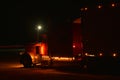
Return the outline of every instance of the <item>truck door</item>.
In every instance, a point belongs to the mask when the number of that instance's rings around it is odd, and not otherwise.
[[[36,54],[40,54],[40,46],[36,46]]]
[[[41,48],[40,50],[41,47],[39,46],[34,47],[36,48],[36,63],[40,63],[42,59],[41,53],[40,52]]]

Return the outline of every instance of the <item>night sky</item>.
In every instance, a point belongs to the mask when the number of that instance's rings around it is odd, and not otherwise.
[[[65,1],[61,1],[43,0],[35,1],[37,0],[26,1],[26,0],[24,1],[8,2],[7,11],[7,26],[6,24],[4,28],[3,26],[1,30],[0,28],[0,38],[1,36],[0,44],[21,44],[30,41],[35,41],[37,32],[36,31],[36,26],[39,25],[43,26],[44,29],[47,29],[48,23],[48,21],[52,21],[51,22],[55,21],[57,25],[57,23],[61,23],[61,24],[71,20],[72,18],[80,16],[79,15],[79,8],[76,6],[79,6],[78,4],[76,5],[76,2],[71,1],[73,0]]]
[[[48,28],[50,21],[51,23],[52,24],[60,24],[71,23],[73,19],[77,18],[75,17],[80,17],[79,12],[80,14],[80,7],[86,4],[87,5],[91,5],[96,4],[95,0],[91,0],[91,3],[90,0],[30,0],[23,0],[18,1],[18,0],[16,1],[11,1],[7,2],[7,21],[5,20],[6,25],[5,23],[4,27],[1,27],[0,32],[0,43],[1,45],[8,44],[23,44],[27,42],[34,42],[36,39],[36,35],[37,33],[35,29],[38,24],[42,25],[44,29],[43,33],[47,31],[47,26]],[[102,3],[102,0],[98,1],[100,2],[101,1]]]

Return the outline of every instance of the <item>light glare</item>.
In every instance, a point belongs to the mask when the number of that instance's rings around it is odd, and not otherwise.
[[[74,48],[77,46],[73,45],[73,49]]]
[[[102,52],[101,54],[100,52],[99,56],[103,56]]]
[[[112,6],[113,7],[116,5],[113,3]]]
[[[88,10],[87,6],[85,9],[86,10]]]
[[[116,57],[118,55],[115,53],[113,53],[113,57]]]
[[[88,53],[85,53],[85,56],[88,56]]]
[[[40,26],[38,26],[38,30],[42,29],[42,27]]]
[[[99,9],[103,7],[101,6],[100,4],[98,7]]]

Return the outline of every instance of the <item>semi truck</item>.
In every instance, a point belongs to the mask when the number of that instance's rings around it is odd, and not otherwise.
[[[79,65],[79,61],[82,59],[79,57],[78,58],[78,53],[81,57],[82,52],[81,41],[81,33],[79,31],[80,27],[80,23],[74,23],[74,21],[71,23],[63,23],[63,24],[59,22],[54,21],[54,19],[51,21],[53,21],[49,26],[47,32],[48,33],[39,34],[43,36],[42,37],[41,41],[39,41],[32,43],[28,43],[24,45],[25,51],[20,53],[21,57],[20,59],[20,63],[25,67],[37,66],[38,65],[43,67],[48,66],[56,66],[67,65],[71,65],[75,64],[76,66],[77,62]]]
[[[48,29],[47,38],[48,39],[45,39],[41,42],[33,43],[25,46],[25,53],[21,53],[21,57],[20,62],[25,66],[23,67],[28,67],[32,65],[36,65],[38,64],[42,66],[50,66],[55,64],[56,63],[61,64],[59,63],[64,63],[68,65],[68,63],[75,65],[73,64],[75,63],[80,64],[80,68],[87,68],[97,69],[94,67],[102,68],[100,67],[105,68],[103,67],[109,68],[114,66],[115,68],[120,66],[120,50],[119,52],[120,46],[119,30],[120,24],[119,25],[120,21],[119,22],[120,16],[119,17],[120,11],[120,3],[115,3],[109,2],[111,3],[90,5],[81,7],[80,12],[80,17],[71,23],[69,24],[63,24],[65,25],[60,24],[60,22],[53,21],[54,24],[50,24]],[[26,58],[26,52],[29,56],[29,58]]]

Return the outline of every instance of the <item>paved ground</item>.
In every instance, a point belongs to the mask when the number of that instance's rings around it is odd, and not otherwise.
[[[75,69],[71,67],[67,68],[66,67],[64,68],[65,67],[61,68],[60,67],[58,68],[42,68],[38,67],[34,68],[23,68],[23,66],[19,63],[19,59],[18,55],[14,56],[11,56],[6,55],[4,56],[0,56],[1,57],[0,60],[0,80],[63,80],[61,79],[66,80],[66,79],[69,80],[120,80],[120,79],[119,75],[105,74],[99,74],[99,72],[97,73],[86,72],[78,71],[81,69]],[[7,56],[7,58],[5,57]]]
[[[16,63],[11,62],[13,63],[9,63],[5,62],[7,63],[1,63],[2,65],[0,68],[0,80],[41,80],[39,79],[46,80],[59,80],[63,79],[64,80],[64,79],[71,80],[120,80],[120,77],[119,76],[105,75],[92,74],[88,73],[77,73],[67,72],[62,70],[61,72],[61,70],[51,69],[43,68],[45,69],[41,68],[43,69],[39,68],[23,68],[21,64],[14,62]]]

